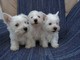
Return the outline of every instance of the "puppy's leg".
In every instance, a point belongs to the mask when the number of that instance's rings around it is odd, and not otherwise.
[[[51,46],[54,48],[58,48],[59,46],[59,45],[57,41],[53,39],[51,42]]]
[[[33,38],[31,41],[32,47],[35,47],[36,45],[35,41],[36,42]]]
[[[19,45],[18,41],[14,40],[11,40],[11,45],[10,49],[14,51],[19,50]]]
[[[48,42],[45,40],[41,41],[42,48],[43,47],[45,48],[48,47]]]
[[[51,46],[54,48],[58,48],[59,47],[58,40],[58,34],[56,34],[51,41]]]
[[[45,48],[48,47],[48,42],[45,38],[45,36],[42,36],[41,38],[40,45]]]
[[[27,39],[29,40],[26,41],[26,45],[25,48],[28,48],[35,47],[35,39],[34,41],[31,37]]]

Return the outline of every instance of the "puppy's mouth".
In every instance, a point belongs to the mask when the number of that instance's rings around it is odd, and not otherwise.
[[[53,31],[51,32],[55,32],[57,31]]]
[[[28,32],[20,32],[22,33],[17,33],[18,36],[23,36]]]
[[[36,24],[38,24],[38,22],[33,23]]]
[[[31,25],[37,25],[38,23],[39,22],[35,22]]]
[[[55,33],[53,32],[60,32],[57,30],[51,32]]]
[[[23,35],[27,33],[28,32],[24,32]]]
[[[38,19],[34,19],[34,24],[38,24]]]

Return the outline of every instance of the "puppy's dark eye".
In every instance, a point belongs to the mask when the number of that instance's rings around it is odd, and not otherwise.
[[[39,16],[38,16],[39,18],[41,17]]]
[[[26,23],[28,22],[23,22]]]
[[[26,23],[25,21],[24,23]]]
[[[29,24],[29,22],[24,22],[27,24]]]
[[[58,21],[56,24],[60,25],[59,24]]]
[[[26,23],[29,24],[29,22]]]
[[[14,25],[17,27],[20,25],[18,23]]]
[[[31,18],[33,18],[32,16]]]
[[[52,25],[52,23],[49,23],[49,25]]]

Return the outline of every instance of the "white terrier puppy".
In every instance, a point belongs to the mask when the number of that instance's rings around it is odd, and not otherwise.
[[[28,16],[33,28],[33,34],[35,42],[37,40],[41,41],[39,40],[41,40],[41,35],[43,31],[42,27],[45,16],[45,14],[43,12],[34,10],[35,11],[31,11]]]
[[[43,27],[44,31],[44,33],[42,35],[42,46],[44,47],[48,47],[48,43],[50,43],[52,47],[57,48],[59,46],[58,41],[59,36],[58,35],[60,29],[59,22],[59,18],[58,13],[60,12],[55,13],[57,14],[51,14],[51,13],[47,15],[46,16]]]
[[[10,37],[11,41],[10,42],[11,44],[10,49],[14,51],[18,50],[19,48],[19,44],[24,45],[25,45],[25,48],[29,48],[34,47],[32,40],[33,41],[34,41],[32,37],[31,32],[32,29],[27,16],[23,14],[17,15],[12,17],[11,15],[5,13],[3,14],[5,19],[4,20],[5,24],[7,25],[7,29],[8,29],[10,33]]]

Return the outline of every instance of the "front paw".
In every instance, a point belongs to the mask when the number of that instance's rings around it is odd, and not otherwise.
[[[44,48],[47,48],[48,46],[48,44],[42,44],[43,49]]]
[[[25,46],[25,48],[31,48],[36,46],[35,42],[33,43],[27,43]]]
[[[48,47],[48,45],[44,45],[41,47],[46,48]]]
[[[32,46],[30,47],[35,47],[36,45],[37,44],[32,44]]]
[[[15,51],[19,50],[19,46],[12,46],[11,45],[10,50]]]
[[[52,44],[53,49],[54,48],[58,48],[59,46],[59,44]]]
[[[31,45],[26,45],[25,48],[29,48],[28,49],[32,47]]]

